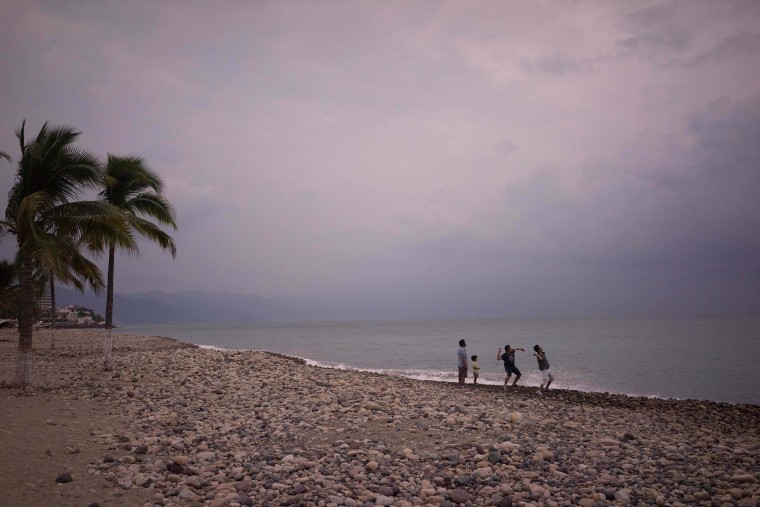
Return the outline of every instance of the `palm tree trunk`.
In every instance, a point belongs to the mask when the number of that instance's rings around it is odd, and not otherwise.
[[[19,338],[18,355],[15,376],[11,383],[17,386],[25,386],[32,383],[33,326],[34,314],[33,275],[32,259],[29,255],[21,253],[21,259],[22,267],[21,271],[20,290]]]
[[[112,338],[113,316],[113,298],[114,274],[115,246],[111,245],[109,249],[109,260],[107,278],[106,318],[105,329],[106,327],[106,334],[104,338],[104,371],[113,371],[112,352]]]
[[[51,322],[52,336],[50,348],[51,350],[55,350],[56,346],[56,306],[55,291],[54,278],[51,274],[50,279],[50,286],[51,308]]]

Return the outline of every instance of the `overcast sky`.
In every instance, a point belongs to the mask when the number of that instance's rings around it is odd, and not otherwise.
[[[760,314],[760,1],[536,2],[364,2],[352,1],[163,2],[0,1],[0,148],[18,159],[15,131],[26,117],[28,132],[37,132],[44,122],[72,125],[82,132],[80,145],[100,155],[141,155],[164,177],[167,195],[178,211],[177,259],[144,242],[139,258],[116,257],[116,292],[206,290],[266,296],[298,296],[347,300],[377,309],[377,317],[551,317]],[[16,166],[0,160],[0,205],[3,211]],[[11,258],[15,245],[7,238],[0,247],[0,257]]]

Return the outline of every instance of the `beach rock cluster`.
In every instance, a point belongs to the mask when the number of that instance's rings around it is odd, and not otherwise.
[[[121,432],[92,434],[109,447],[109,454],[91,465],[91,471],[122,489],[147,488],[154,492],[153,505],[316,505],[320,506],[511,505],[541,506],[654,505],[756,506],[760,498],[760,407],[696,401],[661,400],[569,391],[540,392],[535,388],[457,385],[310,366],[301,360],[264,352],[231,352],[203,349],[156,337],[114,337],[115,372],[102,372],[98,341],[81,332],[57,353],[71,354],[69,384],[49,389],[94,399],[127,423]]]

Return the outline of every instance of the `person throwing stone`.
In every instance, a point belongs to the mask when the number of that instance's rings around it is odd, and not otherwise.
[[[464,385],[467,375],[468,365],[468,361],[466,349],[466,343],[464,339],[459,341],[459,347],[457,355],[458,359],[458,377],[459,385]]]
[[[553,382],[554,378],[550,371],[549,363],[545,353],[541,347],[537,343],[534,347],[535,354],[533,354],[537,360],[539,369],[543,374],[542,381],[539,388],[541,389],[544,388],[548,390],[551,383]]]
[[[504,382],[504,388],[507,388],[509,380],[513,372],[515,375],[515,379],[512,385],[514,386],[521,377],[521,372],[515,365],[515,351],[524,351],[524,348],[512,348],[509,344],[506,345],[503,354],[500,348],[497,352],[497,360],[502,360],[504,363],[504,368],[506,372],[506,376]]]

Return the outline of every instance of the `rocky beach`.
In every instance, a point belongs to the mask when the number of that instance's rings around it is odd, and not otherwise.
[[[540,391],[529,387],[467,386],[308,366],[304,361],[267,352],[209,350],[161,337],[113,336],[114,372],[102,371],[102,330],[58,330],[55,350],[49,350],[51,329],[35,334],[34,385],[25,389],[1,388],[0,443],[5,451],[0,459],[0,482],[4,505],[316,505],[320,506],[509,505],[541,506],[656,505],[755,506],[760,498],[760,407],[689,400],[665,400],[563,390]],[[0,335],[0,370],[6,383],[12,376],[18,340],[14,330],[1,330]]]

